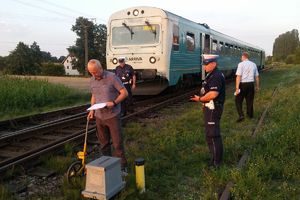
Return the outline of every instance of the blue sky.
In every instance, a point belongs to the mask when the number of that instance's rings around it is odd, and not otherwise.
[[[78,16],[83,16],[89,18],[96,18],[97,23],[106,24],[110,15],[119,10],[135,6],[152,6],[161,8],[196,22],[207,23],[211,28],[244,41],[258,46],[264,49],[269,56],[272,52],[273,42],[278,35],[294,29],[300,30],[300,0],[287,0],[283,1],[271,0],[189,0],[182,1],[168,0],[111,0],[107,1],[101,0],[0,0],[0,55],[5,56],[16,47],[16,44],[20,41],[31,44],[35,41],[38,43],[43,51],[48,51],[55,56],[67,55],[66,48],[74,43],[76,39],[76,35],[71,31],[71,27]]]

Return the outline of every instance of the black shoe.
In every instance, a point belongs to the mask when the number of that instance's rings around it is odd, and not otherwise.
[[[214,166],[214,162],[212,158],[207,164],[207,165],[209,168]]]
[[[243,115],[242,117],[240,117],[235,121],[238,123],[243,121],[244,119]]]

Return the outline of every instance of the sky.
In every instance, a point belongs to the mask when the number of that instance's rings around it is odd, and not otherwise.
[[[21,41],[30,46],[35,40],[43,51],[48,51],[54,56],[60,57],[68,54],[67,48],[75,43],[76,37],[75,33],[70,29],[74,25],[77,17],[82,16],[91,19],[96,18],[96,24],[107,24],[110,15],[117,11],[131,7],[138,6],[149,6],[161,8],[196,22],[208,24],[213,29],[241,40],[260,47],[264,49],[267,55],[271,55],[274,41],[280,34],[296,29],[300,30],[300,0],[190,0],[181,1],[177,0],[80,0],[0,0],[0,56],[7,56],[15,47]]]

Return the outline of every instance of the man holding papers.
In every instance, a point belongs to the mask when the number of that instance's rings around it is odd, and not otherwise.
[[[92,76],[90,80],[90,87],[92,95],[91,98],[91,106],[88,116],[89,119],[93,119],[95,117],[96,121],[97,131],[98,138],[101,146],[101,150],[102,154],[107,156],[111,156],[111,146],[110,139],[112,139],[114,150],[114,156],[121,158],[121,167],[124,172],[126,172],[127,162],[125,157],[122,134],[121,131],[120,109],[120,104],[128,95],[128,94],[122,83],[116,75],[103,69],[100,62],[95,59],[91,59],[88,63],[87,67],[89,72]],[[105,131],[106,127],[109,129],[109,133]]]

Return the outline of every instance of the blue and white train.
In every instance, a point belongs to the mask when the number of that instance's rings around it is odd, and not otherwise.
[[[121,56],[126,57],[126,62],[134,67],[137,77],[137,85],[136,94],[151,95],[157,94],[170,86],[175,86],[190,85],[197,81],[201,80],[201,66],[203,53],[211,53],[220,55],[218,68],[228,77],[234,73],[239,62],[243,51],[247,51],[250,55],[251,60],[255,62],[259,69],[264,67],[265,53],[263,49],[239,40],[219,32],[212,29],[206,24],[196,23],[184,18],[159,8],[149,7],[133,7],[113,13],[108,21],[107,32],[107,46],[106,53],[108,70],[114,70],[118,62],[117,58]]]

